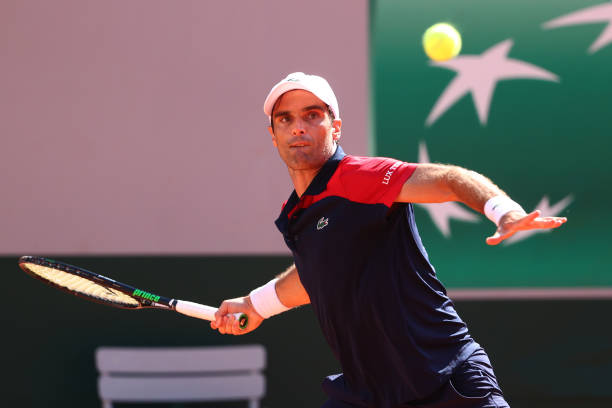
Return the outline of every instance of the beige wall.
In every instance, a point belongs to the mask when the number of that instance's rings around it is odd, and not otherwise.
[[[261,106],[270,87],[288,73],[298,70],[327,77],[337,94],[344,124],[343,147],[352,154],[366,154],[368,125],[367,1],[361,0],[295,2],[283,0],[249,1],[71,0],[42,1],[8,0],[0,1],[0,140],[0,181],[2,196],[0,203],[0,254],[147,254],[282,253],[287,251],[273,222],[292,188],[288,176],[269,139]]]

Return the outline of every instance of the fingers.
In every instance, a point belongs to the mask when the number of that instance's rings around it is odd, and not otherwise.
[[[527,226],[532,224],[541,214],[540,210],[536,210],[528,214],[517,220],[511,221],[502,219],[497,230],[494,235],[486,239],[486,243],[489,245],[497,245],[517,232],[521,230],[528,229],[532,229]]]
[[[518,232],[523,231],[537,229],[548,229],[557,228],[567,222],[567,217],[540,217],[542,211],[536,210],[517,220],[499,223],[501,224],[493,235],[485,240],[488,245],[496,245]]]
[[[516,225],[511,226],[512,229],[517,231],[521,230],[542,229],[546,229],[557,228],[564,224],[568,219],[564,217],[539,217],[539,211],[535,211],[522,219],[518,221]]]
[[[541,213],[541,211],[540,210],[536,210],[528,214],[517,222],[520,224],[528,224],[532,222],[539,217],[540,217]]]
[[[245,331],[239,327],[239,323],[233,314],[228,314],[222,318],[222,323],[218,328],[219,334],[225,334],[238,335],[245,334]]]
[[[215,320],[211,322],[211,328],[214,329],[220,328],[223,324],[223,317],[228,314],[229,310],[228,311],[229,307],[228,302],[224,301],[215,313]]]
[[[210,322],[211,329],[218,330],[220,334],[231,334],[235,335],[244,334],[244,330],[239,328],[239,323],[233,314],[228,314],[215,321]]]
[[[215,313],[215,320],[210,323],[211,329],[218,330],[220,334],[226,334],[241,335],[249,332],[256,328],[257,324],[251,324],[251,322],[257,323],[257,319],[252,320],[251,317],[252,313],[249,313],[248,306],[244,304],[244,298],[235,298],[223,302]],[[248,328],[241,328],[239,320],[234,313],[246,313],[249,317]],[[258,322],[262,322],[260,318]]]
[[[211,329],[218,330],[220,334],[224,334],[241,335],[246,334],[254,330],[261,325],[264,319],[257,312],[252,305],[248,296],[237,298],[224,300],[214,315],[214,320],[210,324]],[[238,316],[243,313],[247,315],[248,321],[247,326],[243,328],[240,327],[240,319]]]
[[[548,229],[553,228],[557,228],[567,222],[567,218],[563,217],[540,217],[542,218],[537,218],[530,223],[530,227],[535,228]]]
[[[496,245],[500,243],[501,242],[500,235],[497,231],[493,236],[486,238],[486,243],[489,245]]]
[[[509,232],[504,234],[500,233],[499,229],[498,229],[493,236],[489,237],[485,240],[488,245],[496,245],[500,243],[514,234],[516,232]]]

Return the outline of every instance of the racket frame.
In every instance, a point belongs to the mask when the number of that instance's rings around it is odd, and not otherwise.
[[[213,309],[210,307],[159,295],[122,283],[110,278],[76,266],[48,258],[35,256],[21,256],[18,262],[21,269],[29,275],[45,283],[66,293],[91,301],[101,304],[118,308],[129,309],[155,308],[169,310],[173,310],[186,315],[186,313],[179,311],[176,307],[179,302],[196,306],[201,306],[208,309]],[[139,304],[133,306],[126,304],[115,303],[77,292],[56,283],[37,274],[23,264],[30,263],[58,270],[90,281],[100,285],[106,287],[116,290],[126,295],[135,300]],[[239,324],[240,328],[245,329],[248,323],[248,316],[243,313],[235,313],[234,315]],[[189,316],[202,318],[190,312]]]

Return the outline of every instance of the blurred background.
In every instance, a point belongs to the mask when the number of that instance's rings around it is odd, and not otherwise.
[[[249,336],[221,336],[201,321],[161,311],[130,312],[101,307],[52,290],[20,272],[16,258],[24,254],[50,256],[164,295],[216,305],[266,282],[292,262],[273,221],[292,189],[286,169],[271,143],[262,104],[271,87],[290,72],[301,71],[327,77],[339,100],[343,128],[342,147],[349,154],[387,156],[411,162],[437,162],[461,165],[487,175],[528,210],[540,208],[545,215],[566,216],[569,223],[553,233],[519,234],[500,247],[487,247],[484,239],[493,232],[492,224],[462,204],[417,205],[417,222],[430,258],[475,337],[489,353],[508,401],[514,407],[611,407],[612,331],[608,322],[612,306],[612,259],[607,198],[612,179],[610,155],[612,128],[612,3],[599,0],[543,0],[539,1],[373,0],[229,2],[140,0],[76,1],[3,0],[0,4],[0,180],[4,193],[0,202],[0,263],[4,279],[3,336],[3,401],[25,407],[99,407],[93,351],[100,346],[196,346],[258,343],[267,347],[267,389],[262,407],[317,407],[326,399],[319,386],[324,376],[341,370],[327,347],[309,306],[275,317]],[[432,64],[423,52],[420,38],[429,25],[442,21],[452,23],[463,37],[461,54],[447,64]]]

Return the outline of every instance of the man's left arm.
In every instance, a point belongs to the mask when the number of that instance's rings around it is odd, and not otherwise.
[[[481,174],[457,166],[436,164],[418,164],[413,173],[403,185],[398,196],[395,201],[400,202],[423,203],[438,203],[450,201],[458,201],[485,215],[498,225],[495,235],[487,238],[486,242],[490,245],[495,245],[517,232],[525,230],[557,228],[567,221],[565,217],[541,217],[539,209],[527,215],[520,206],[514,202],[498,187],[490,180]]]

